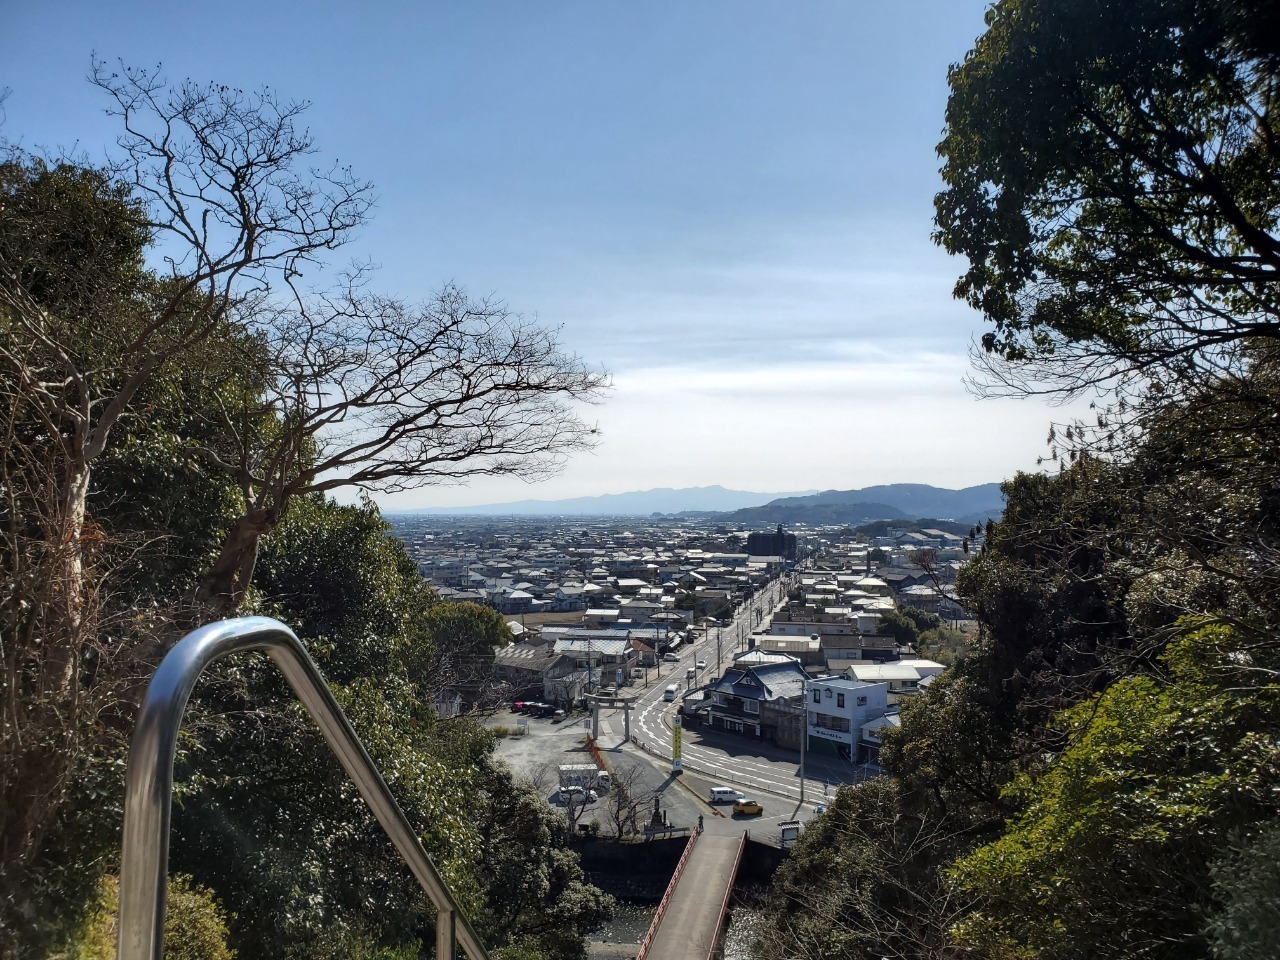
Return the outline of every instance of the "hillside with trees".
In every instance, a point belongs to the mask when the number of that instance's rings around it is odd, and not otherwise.
[[[368,218],[372,188],[343,166],[318,167],[300,103],[217,85],[168,85],[149,72],[94,63],[91,76],[121,131],[112,163],[99,167],[4,146],[0,176],[0,583],[0,957],[112,956],[124,762],[137,702],[159,659],[190,627],[231,614],[269,614],[294,626],[494,957],[581,957],[585,931],[610,913],[610,899],[584,881],[563,817],[491,759],[493,736],[470,717],[440,718],[434,702],[491,668],[493,644],[511,640],[502,618],[485,608],[439,602],[372,505],[338,506],[335,489],[394,490],[474,476],[554,472],[567,452],[591,445],[594,431],[568,408],[602,388],[605,377],[562,348],[553,332],[450,284],[421,304],[376,291],[370,272],[329,262]],[[257,654],[219,662],[196,689],[179,749],[169,935],[184,957],[408,958],[433,943],[435,913],[272,668]]]
[[[981,627],[978,640],[928,692],[909,702],[881,757],[891,776],[845,789],[805,834],[775,879],[758,948],[764,958],[1111,958],[1263,960],[1280,944],[1280,640],[1280,351],[1280,26],[1274,5],[1247,0],[999,1],[974,49],[951,72],[936,239],[969,264],[955,291],[985,317],[976,384],[990,394],[1095,396],[1092,419],[1059,425],[1050,437],[1047,474],[1019,475],[1004,485],[1007,508],[956,585]]]
[[[1002,509],[1000,484],[991,483],[957,490],[942,489],[925,484],[891,484],[844,491],[831,490],[809,495],[776,498],[761,506],[739,509],[730,515],[733,520],[744,523],[864,524],[880,520],[902,520],[930,517],[943,517],[966,524],[983,523],[990,517],[998,517]]]

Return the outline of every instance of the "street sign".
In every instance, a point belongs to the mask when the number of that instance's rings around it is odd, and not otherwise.
[[[672,734],[672,750],[673,754],[672,767],[673,774],[678,774],[682,773],[682,717],[677,714],[674,719]]]

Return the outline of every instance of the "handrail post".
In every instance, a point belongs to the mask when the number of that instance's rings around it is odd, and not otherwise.
[[[443,960],[455,960],[458,938],[471,960],[487,960],[487,954],[391,792],[330,691],[323,676],[290,628],[268,617],[248,617],[210,624],[185,635],[163,659],[147,688],[132,739],[126,776],[124,825],[121,861],[118,960],[158,960],[162,957],[173,771],[177,737],[189,697],[199,677],[211,663],[235,652],[265,650],[291,687],[369,808],[437,910],[437,956]]]
[[[436,931],[436,960],[456,960],[455,914],[453,910],[442,910],[437,912]]]

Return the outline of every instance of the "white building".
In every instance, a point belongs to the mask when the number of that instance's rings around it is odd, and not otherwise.
[[[861,762],[866,752],[860,744],[862,726],[884,716],[888,707],[888,683],[869,683],[843,677],[832,677],[809,681],[806,699],[809,746],[810,750],[823,751],[824,745],[829,751],[852,761]]]

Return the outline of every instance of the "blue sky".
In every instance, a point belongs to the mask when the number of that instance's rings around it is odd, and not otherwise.
[[[324,159],[340,159],[377,185],[376,216],[345,253],[380,264],[379,287],[417,299],[450,280],[562,329],[567,346],[612,371],[617,388],[590,416],[604,431],[599,450],[573,459],[559,478],[532,487],[512,479],[386,498],[393,507],[587,495],[653,487],[713,484],[772,491],[910,481],[956,486],[995,480],[1034,465],[1055,410],[1027,401],[977,401],[965,394],[966,352],[981,319],[949,295],[960,265],[929,241],[949,64],[960,59],[982,29],[983,3],[970,0],[906,0],[897,4],[842,2],[557,3],[223,3],[214,7],[164,3],[39,3],[10,0],[0,41],[0,87],[11,87],[2,134],[31,148],[78,148],[95,157],[115,135],[101,95],[84,80],[92,53],[138,66],[162,63],[168,77],[275,89],[313,104],[306,117]]]

